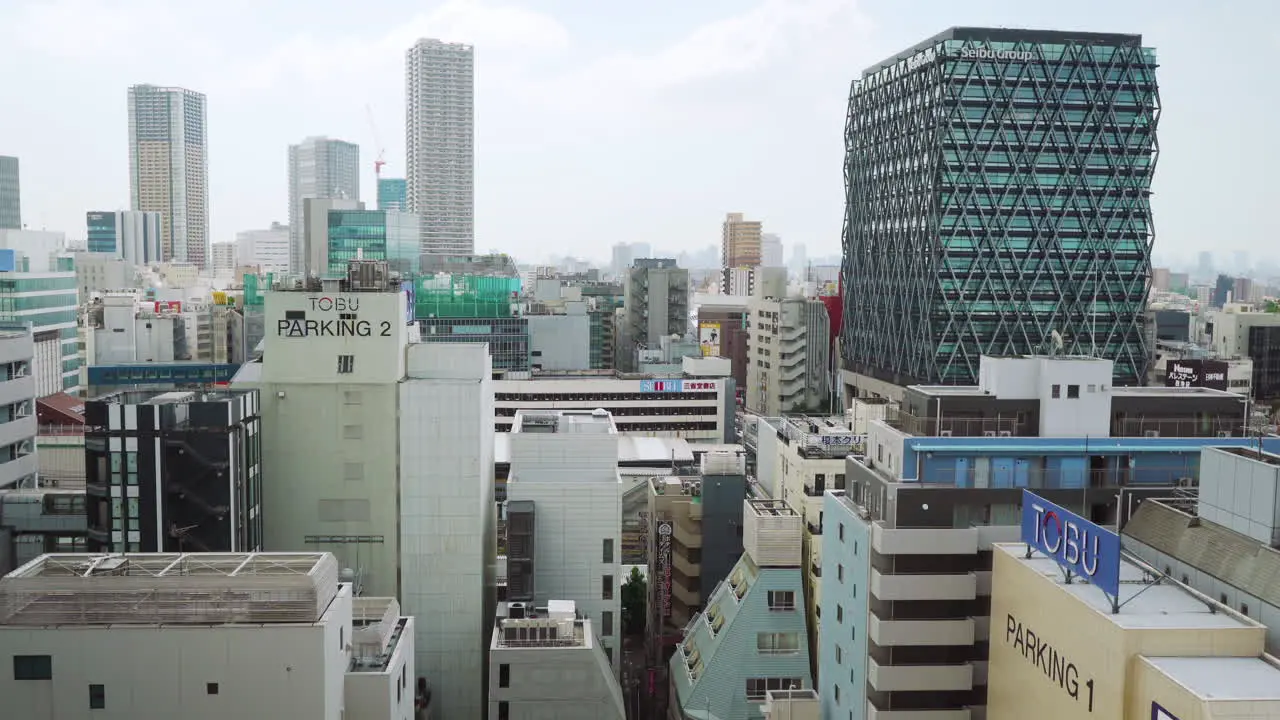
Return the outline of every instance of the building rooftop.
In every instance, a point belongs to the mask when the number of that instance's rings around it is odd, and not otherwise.
[[[1149,500],[1140,504],[1122,531],[1125,540],[1137,541],[1169,556],[1181,558],[1188,564],[1273,606],[1280,606],[1280,550],[1213,522],[1195,517],[1157,500]]]
[[[747,505],[753,514],[758,517],[798,517],[798,513],[788,505],[785,501],[770,499],[747,499]]]
[[[251,391],[244,389],[233,390],[165,391],[122,391],[90,399],[88,402],[125,405],[157,405],[182,404],[200,402],[219,402],[238,398]]]
[[[179,553],[101,554],[71,553],[42,555],[0,579],[0,625],[35,626],[78,625],[184,625],[316,623],[338,592],[338,562],[330,553]]]
[[[511,433],[574,434],[618,434],[610,413],[605,409],[585,410],[521,410],[517,411]]]
[[[1203,700],[1272,700],[1280,698],[1280,669],[1276,665],[1261,658],[1217,657],[1145,657],[1146,661],[1175,680]]]
[[[691,464],[695,459],[690,445],[687,440],[679,438],[651,437],[624,433],[616,434],[618,442],[618,457],[619,465],[643,465],[648,468],[669,467],[673,464]],[[494,462],[500,464],[510,463],[511,456],[510,433],[500,432],[494,434]],[[647,468],[645,474],[653,474]]]
[[[1064,583],[1061,568],[1053,559],[1038,554],[1025,558],[1026,544],[1020,543],[995,543],[993,549],[1006,554],[1054,583],[1086,605],[1091,606],[1115,625],[1125,630],[1148,629],[1196,629],[1263,628],[1259,624],[1169,579],[1157,583],[1158,574],[1126,558],[1120,563],[1120,608],[1118,613],[1111,613],[1111,600],[1093,585],[1078,579],[1069,584]]]
[[[578,648],[591,648],[594,644],[594,635],[591,629],[590,620],[577,617],[575,601],[550,600],[545,609],[539,609],[523,603],[506,603],[506,612],[510,614],[519,613],[518,617],[498,617],[491,643],[491,649]]]
[[[393,598],[377,597],[354,597],[352,601],[352,654],[348,672],[385,672],[408,623],[408,619],[401,616],[399,603]]]
[[[981,40],[1007,42],[1062,43],[1071,41],[1089,44],[1112,45],[1142,45],[1141,34],[1127,34],[1007,28],[958,27],[949,28],[898,53],[864,70],[861,76],[865,77],[899,61],[904,60],[921,51],[933,47],[944,40]]]

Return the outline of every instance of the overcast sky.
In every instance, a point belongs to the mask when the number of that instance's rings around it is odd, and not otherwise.
[[[1279,255],[1273,216],[1278,193],[1280,89],[1273,63],[1280,46],[1280,3],[1257,0],[1080,0],[1049,2],[1018,0],[657,0],[637,4],[592,0],[364,0],[174,2],[170,0],[0,0],[0,153],[21,157],[24,222],[84,237],[84,211],[128,208],[126,88],[137,83],[181,86],[204,92],[209,100],[211,238],[216,242],[287,217],[286,146],[309,135],[328,135],[361,144],[364,200],[373,201],[373,164],[380,143],[386,150],[388,176],[403,174],[404,51],[420,36],[476,45],[477,102],[476,250],[501,249],[531,262],[556,253],[605,260],[614,241],[640,241],[671,251],[718,243],[723,213],[740,210],[813,255],[838,253],[843,204],[842,135],[849,82],[867,66],[950,26],[963,24],[1139,32],[1158,50],[1164,106],[1156,190],[1157,253],[1189,257],[1202,248]]]

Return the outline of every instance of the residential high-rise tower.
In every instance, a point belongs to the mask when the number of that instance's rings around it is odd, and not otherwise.
[[[164,261],[193,262],[203,268],[207,263],[208,245],[208,184],[206,98],[203,94],[182,88],[145,85],[130,86],[128,93],[129,148],[132,210],[161,212],[161,245]]]
[[[722,227],[722,268],[755,267],[761,265],[762,253],[762,222],[744,219],[743,213],[728,213]]]
[[[21,229],[20,177],[19,172],[19,161],[18,157],[0,156],[0,229]]]
[[[474,97],[473,47],[468,45],[423,38],[406,52],[406,145],[408,210],[422,216],[422,248],[424,253],[472,254],[474,250]]]
[[[298,144],[289,146],[289,206],[290,268],[293,273],[302,273],[304,269],[304,241],[303,204],[306,199],[334,199],[359,200],[359,145],[325,137],[309,137]]]
[[[911,383],[968,384],[976,382],[980,356],[1043,353],[1091,355],[1114,360],[1115,385],[1140,384],[1149,356],[1142,325],[1150,277],[1153,230],[1149,195],[1157,156],[1156,127],[1160,115],[1155,50],[1143,46],[1141,35],[953,27],[870,68],[851,87],[846,130],[844,261],[845,313],[842,337],[847,383],[859,391]]]

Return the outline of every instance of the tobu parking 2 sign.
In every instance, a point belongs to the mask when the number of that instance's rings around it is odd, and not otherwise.
[[[1024,543],[1052,559],[1065,570],[1088,581],[1113,598],[1118,595],[1121,546],[1119,535],[1028,491],[1023,490],[1021,536]]]

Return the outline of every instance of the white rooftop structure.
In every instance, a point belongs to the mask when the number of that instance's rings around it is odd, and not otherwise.
[[[165,624],[190,625],[241,623],[315,623],[324,613],[338,591],[339,566],[333,555],[324,553],[151,553],[147,554],[54,554],[41,556],[0,579],[0,625],[48,626],[65,625]]]
[[[1261,658],[1225,657],[1198,658],[1194,657],[1145,657],[1146,661],[1169,676],[1204,700],[1274,700],[1280,692],[1280,668],[1274,663],[1274,659],[1265,656]]]
[[[602,408],[589,411],[577,410],[523,410],[517,411],[511,433],[608,434],[616,435],[617,431],[610,413]]]

